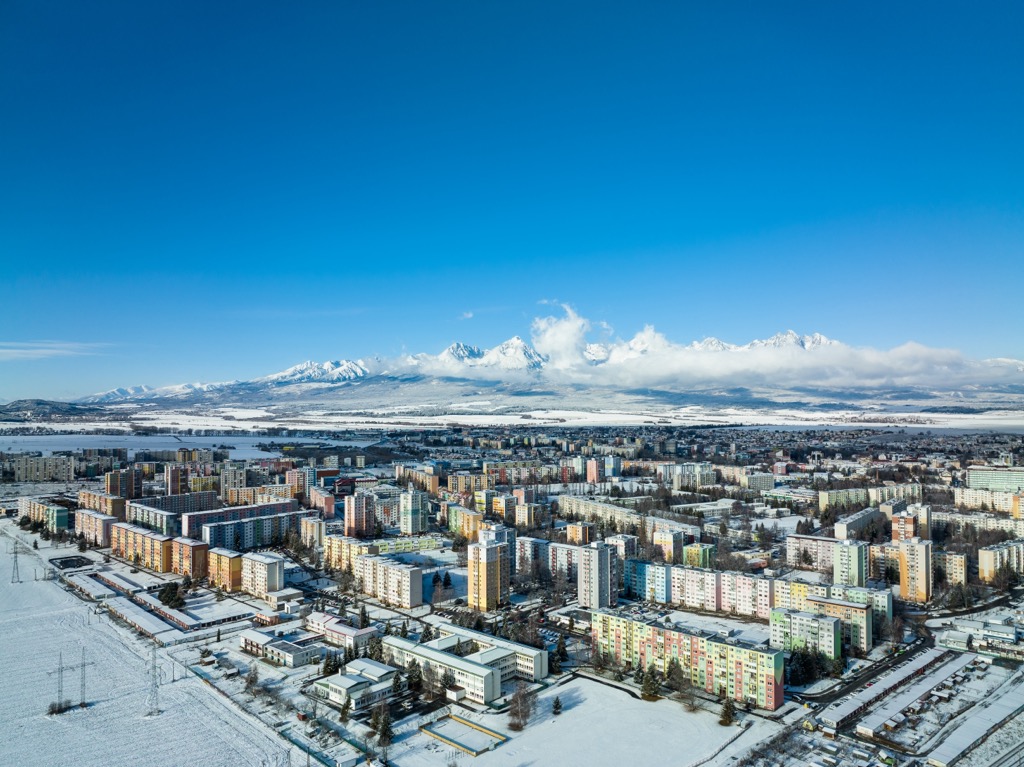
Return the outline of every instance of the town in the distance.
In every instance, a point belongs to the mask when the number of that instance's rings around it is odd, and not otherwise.
[[[791,429],[702,426],[529,427],[452,425],[426,429],[205,431],[163,428],[30,433],[11,423],[0,438],[1,629],[13,758],[54,763],[73,737],[81,758],[160,763],[473,765],[623,763],[641,741],[668,764],[774,767],[858,765],[1008,765],[1024,735],[1024,591],[1024,440],[1016,434],[892,427]]]

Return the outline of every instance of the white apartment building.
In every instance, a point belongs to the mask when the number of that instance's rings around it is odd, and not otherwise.
[[[618,570],[618,558],[614,547],[602,542],[595,542],[581,548],[578,572],[578,590],[579,608],[584,609],[597,609],[617,606],[619,577]]]
[[[284,588],[284,571],[285,559],[277,554],[265,552],[245,553],[242,557],[242,591],[265,600],[269,592],[275,592]]]

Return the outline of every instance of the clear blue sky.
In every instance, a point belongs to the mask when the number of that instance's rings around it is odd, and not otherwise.
[[[538,302],[555,299],[628,337],[648,323],[680,343],[710,335],[740,343],[789,328],[885,349],[908,340],[962,350],[970,356],[1024,356],[1024,44],[1024,7],[1019,3],[882,3],[320,2],[59,2],[7,0],[0,5],[0,283],[4,304],[0,351],[0,397],[72,397],[115,386],[254,377],[303,361],[440,350],[455,339],[486,346],[529,331],[532,317],[553,311]]]

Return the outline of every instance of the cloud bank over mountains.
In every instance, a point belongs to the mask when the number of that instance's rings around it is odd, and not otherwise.
[[[684,345],[672,341],[649,324],[629,339],[615,338],[606,324],[595,324],[566,305],[561,315],[534,318],[529,343],[517,335],[489,350],[459,342],[436,354],[424,353],[399,357],[301,363],[287,370],[248,381],[120,389],[89,397],[87,401],[177,397],[234,389],[250,391],[292,389],[296,391],[356,384],[365,380],[443,378],[514,384],[523,386],[555,384],[597,387],[615,390],[655,389],[685,391],[733,388],[844,390],[907,387],[951,391],[1024,386],[1024,361],[1002,358],[975,361],[957,350],[932,348],[911,341],[887,350],[851,346],[818,334],[800,335],[791,330],[738,346],[712,337]]]

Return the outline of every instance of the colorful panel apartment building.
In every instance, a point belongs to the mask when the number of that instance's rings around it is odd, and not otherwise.
[[[653,666],[664,674],[673,658],[690,677],[691,683],[711,693],[728,695],[739,702],[749,702],[760,709],[775,710],[784,703],[783,667],[784,651],[753,646],[740,641],[709,634],[700,630],[666,626],[653,622],[641,621],[610,611],[594,611],[591,615],[592,648],[616,664],[626,664],[631,668]]]
[[[209,546],[204,542],[184,537],[178,537],[172,540],[172,572],[183,576],[187,575],[194,580],[202,579],[208,577],[208,556]]]

